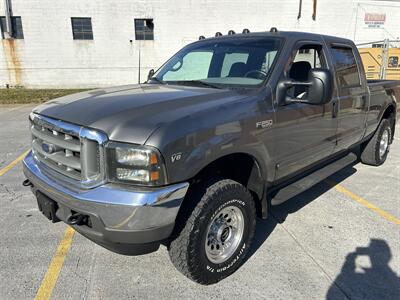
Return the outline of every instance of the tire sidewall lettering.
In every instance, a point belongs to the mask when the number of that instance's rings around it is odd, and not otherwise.
[[[218,269],[209,266],[208,264],[206,267],[207,271],[214,273],[214,272],[219,273],[226,271],[236,264],[236,262],[238,262],[243,253],[246,248],[246,244],[244,242],[239,252],[232,261],[228,263],[229,264],[221,268],[216,268]]]
[[[210,272],[211,273],[220,273],[224,272],[228,270],[237,263],[245,252],[246,248],[246,243],[242,241],[242,245],[236,254],[233,256],[226,262],[223,264],[227,264],[225,266],[216,268],[211,266],[207,263],[206,268],[206,270]],[[210,221],[225,207],[231,205],[237,206],[239,208],[243,211],[246,216],[247,212],[242,208],[246,207],[246,203],[243,201],[239,199],[233,199],[226,202],[219,206],[211,216]]]

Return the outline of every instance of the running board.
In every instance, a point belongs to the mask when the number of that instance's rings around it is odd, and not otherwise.
[[[346,156],[320,169],[281,189],[271,198],[271,205],[278,205],[301,193],[322,181],[340,170],[353,163],[357,160],[357,156],[353,153],[351,153]]]

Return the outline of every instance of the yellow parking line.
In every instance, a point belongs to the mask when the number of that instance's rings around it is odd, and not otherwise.
[[[345,188],[339,184],[335,184],[335,183],[329,181],[328,183],[334,186],[335,189],[345,195],[356,201],[382,217],[387,220],[397,225],[400,225],[400,219],[399,219],[392,215],[388,213],[371,203],[359,196],[353,193]]]
[[[28,150],[22,154],[13,161],[8,165],[2,169],[0,169],[0,176],[2,176],[10,170],[15,166],[21,161],[23,160],[30,150]]]
[[[70,248],[75,231],[70,227],[66,229],[63,240],[59,244],[56,252],[45,275],[44,279],[43,279],[35,297],[35,300],[46,300],[51,298],[52,292],[57,281],[62,267],[67,254]]]

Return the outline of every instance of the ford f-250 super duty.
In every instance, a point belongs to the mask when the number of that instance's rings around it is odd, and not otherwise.
[[[30,186],[44,215],[53,222],[64,221],[80,233],[101,246],[121,254],[136,255],[156,251],[162,243],[167,246],[173,265],[190,279],[202,284],[215,283],[234,272],[244,262],[254,235],[257,216],[267,218],[269,205],[278,205],[358,159],[363,163],[378,166],[385,161],[393,138],[400,85],[397,81],[367,82],[357,48],[351,40],[316,34],[270,30],[272,32],[235,34],[200,40],[185,47],[164,64],[157,72],[151,71],[145,84],[90,91],[53,100],[34,109],[30,116],[30,128],[32,135],[32,150],[24,160],[25,185]]]

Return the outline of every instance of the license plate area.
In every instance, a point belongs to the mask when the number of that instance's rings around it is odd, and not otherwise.
[[[49,198],[43,194],[39,192],[36,194],[37,200],[39,210],[43,213],[44,216],[54,223],[61,221],[56,215],[56,210],[57,212],[58,207],[57,203]]]

